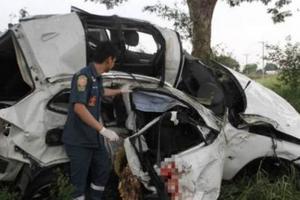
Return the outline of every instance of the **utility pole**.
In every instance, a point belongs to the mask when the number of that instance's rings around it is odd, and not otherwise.
[[[249,54],[244,54],[245,58],[245,62],[244,69],[244,71],[247,66],[248,62],[248,58]],[[247,74],[247,71],[244,72]]]
[[[265,72],[264,65],[265,67],[264,60],[264,53],[265,45],[265,41],[261,41],[260,43],[262,44],[262,76],[263,74],[262,78],[264,78],[265,74]]]
[[[248,58],[249,54],[244,54],[245,58],[245,67],[248,63]]]

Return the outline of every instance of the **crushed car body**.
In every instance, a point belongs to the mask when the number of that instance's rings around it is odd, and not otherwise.
[[[73,7],[73,13],[62,15],[44,15],[25,18],[1,35],[0,42],[1,83],[0,88],[0,181],[14,182],[24,199],[44,199],[49,195],[49,185],[55,177],[53,173],[56,168],[67,168],[68,160],[61,141],[61,136],[67,113],[71,76],[89,62],[96,46],[110,39],[120,50],[120,56],[113,71],[103,75],[104,87],[115,88],[127,84],[132,88],[132,92],[112,99],[108,98],[103,100],[101,116],[105,125],[114,130],[124,139],[118,144],[106,143],[111,156],[112,162],[115,166],[116,153],[121,147],[125,152],[125,159],[130,172],[140,184],[141,199],[169,199],[216,200],[219,195],[222,179],[230,180],[254,160],[275,157],[300,164],[300,115],[291,105],[273,92],[241,74],[215,62],[210,67],[183,51],[178,33],[170,29],[162,28],[145,21],[124,18],[116,16],[97,16]],[[124,180],[119,176],[120,183]]]

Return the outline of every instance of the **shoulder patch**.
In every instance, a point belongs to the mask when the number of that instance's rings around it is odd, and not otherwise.
[[[79,75],[77,79],[77,87],[78,91],[84,91],[86,90],[87,82],[87,76],[83,75]]]

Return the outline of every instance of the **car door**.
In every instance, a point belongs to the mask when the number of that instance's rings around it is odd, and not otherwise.
[[[55,77],[60,77],[66,75],[73,74],[86,65],[86,49],[85,32],[80,19],[75,13],[70,13],[72,14],[58,15],[35,16],[20,21],[18,26],[13,27],[13,30],[23,52],[31,73],[38,86],[41,81],[49,80]]]

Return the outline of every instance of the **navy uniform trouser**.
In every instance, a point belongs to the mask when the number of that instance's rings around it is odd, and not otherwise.
[[[97,148],[89,148],[70,145],[65,145],[65,149],[67,154],[70,159],[71,174],[70,179],[71,183],[74,187],[74,191],[73,196],[74,199],[84,199],[84,197],[86,190],[90,191],[89,195],[91,200],[100,200],[110,173],[111,168],[111,164],[106,150],[104,144]],[[90,180],[90,182],[87,181]]]

